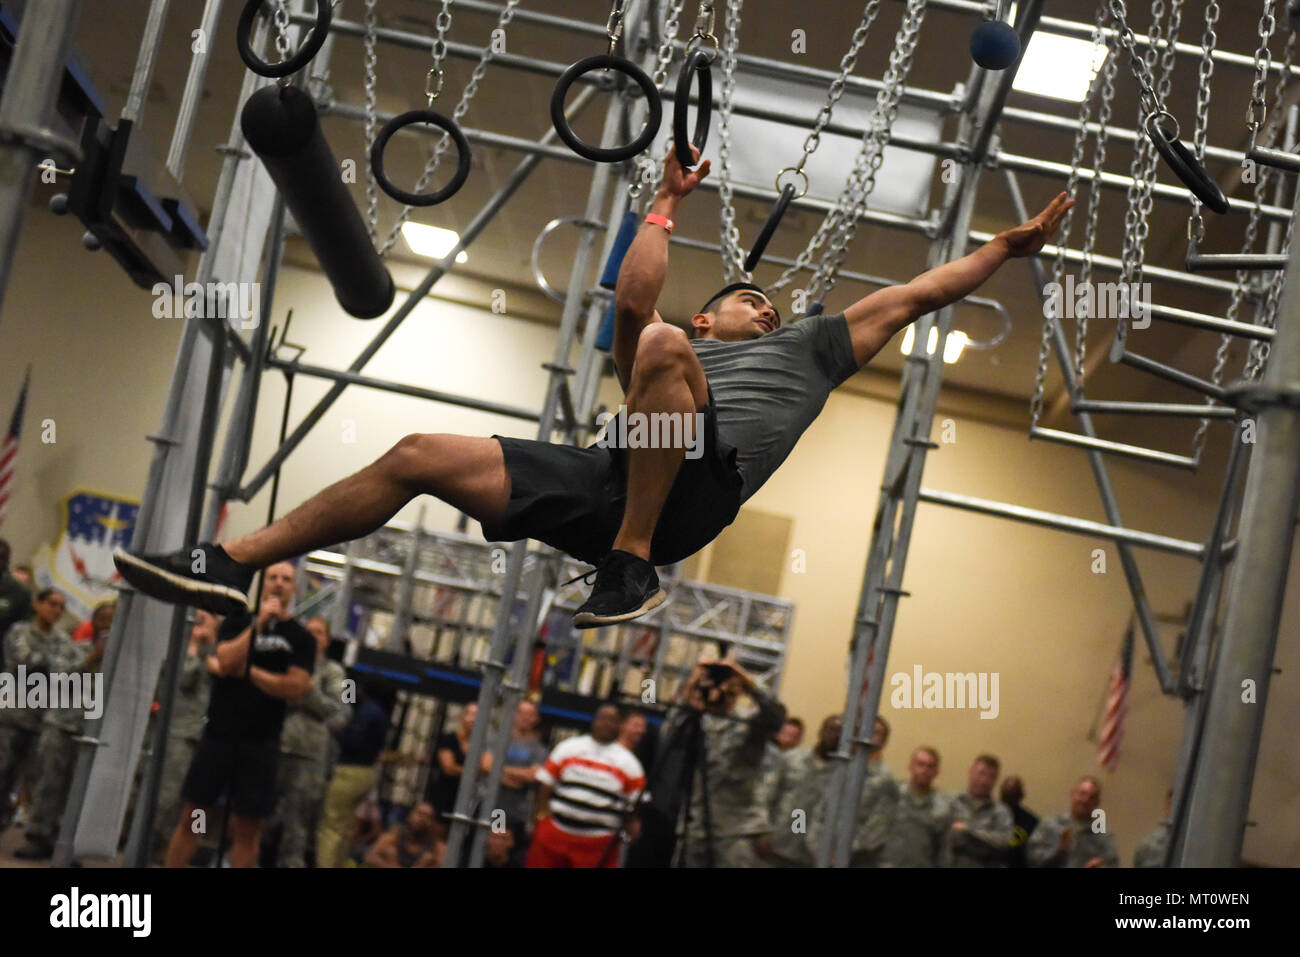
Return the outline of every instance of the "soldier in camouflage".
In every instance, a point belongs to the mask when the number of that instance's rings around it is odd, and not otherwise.
[[[1166,794],[1165,803],[1166,820],[1162,821],[1155,830],[1146,836],[1135,851],[1133,868],[1156,868],[1165,866],[1165,859],[1170,831],[1171,804],[1173,792],[1171,788]]]
[[[997,757],[981,755],[974,760],[969,773],[967,790],[953,795],[950,802],[950,824],[946,833],[940,860],[943,867],[977,867],[996,868],[1007,867],[1014,824],[1010,809],[992,797],[1000,767]]]
[[[161,776],[154,822],[154,852],[160,858],[165,852],[181,808],[181,789],[204,726],[212,680],[208,659],[215,647],[218,628],[222,619],[206,611],[196,610],[191,628],[167,735],[165,762]]]
[[[899,797],[899,787],[883,760],[883,749],[888,740],[890,728],[886,720],[878,715],[873,729],[872,748],[859,804],[858,823],[851,848],[850,867],[880,867],[885,842],[893,824]]]
[[[98,696],[102,689],[102,680],[94,688],[93,674],[99,671],[109,630],[105,626],[95,637],[89,650],[58,629],[52,629],[45,650],[52,697],[42,716],[36,755],[37,774],[32,794],[31,811],[26,832],[26,844],[13,852],[17,859],[42,860],[52,856],[77,757],[76,737],[82,734],[85,710],[93,706],[102,713],[103,702]],[[66,679],[57,681],[57,695],[55,676],[62,676]]]
[[[56,589],[44,589],[34,597],[32,618],[12,625],[4,637],[4,662],[11,686],[17,689],[20,675],[49,674],[50,650],[65,634],[56,624],[64,612],[66,598]],[[0,826],[7,827],[11,816],[9,799],[20,770],[35,752],[42,725],[43,709],[25,701],[23,707],[11,706],[6,702],[0,706]]]
[[[1063,867],[1076,868],[1119,867],[1119,856],[1114,836],[1104,829],[1104,815],[1100,819],[1103,829],[1097,830],[1098,819],[1093,815],[1100,805],[1101,791],[1099,782],[1091,776],[1085,776],[1078,781],[1070,792],[1070,813],[1047,816],[1036,827],[1027,845],[1027,857],[1030,867]]]
[[[328,625],[322,617],[312,617],[304,625],[317,641],[317,654],[311,690],[289,705],[281,736],[278,778],[278,817],[283,825],[278,854],[278,867],[304,867],[307,843],[315,833],[315,825],[327,786],[326,770],[331,733],[344,727],[350,719],[352,709],[345,701],[345,671],[339,663],[324,657],[330,641]]]
[[[680,733],[689,716],[699,713],[705,749],[704,768],[696,768],[692,785],[685,863],[689,867],[750,867],[764,864],[757,841],[770,834],[770,794],[766,790],[764,771],[770,769],[769,741],[780,728],[787,712],[784,706],[734,660],[699,662],[679,694],[679,705],[665,723],[663,741],[682,740]],[[700,770],[707,774],[709,835],[706,829],[706,812]],[[752,705],[739,702],[742,695],[748,696]]]
[[[811,748],[797,748],[778,753],[769,770],[770,779],[764,784],[764,792],[770,794],[771,836],[759,841],[759,851],[779,867],[808,867],[814,864],[819,836],[825,821],[826,803],[834,762],[831,756],[837,748],[842,728],[842,717],[833,714],[824,720],[819,730],[817,743]]]
[[[881,862],[882,867],[932,868],[939,866],[944,839],[950,825],[950,801],[932,785],[939,771],[940,759],[937,751],[928,745],[915,748],[909,760],[907,785],[900,794],[893,826],[887,838]]]

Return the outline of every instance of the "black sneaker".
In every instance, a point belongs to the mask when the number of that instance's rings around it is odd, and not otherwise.
[[[205,543],[192,550],[183,550],[163,555],[135,555],[119,549],[113,554],[114,563],[123,578],[138,591],[161,601],[193,606],[222,616],[248,611],[248,592],[255,570],[232,559],[219,545]]]
[[[14,857],[21,860],[45,860],[53,857],[54,847],[50,841],[28,837],[28,843],[14,851]]]
[[[666,598],[653,565],[635,555],[619,550],[612,550],[595,570],[595,580],[591,594],[574,615],[574,626],[578,628],[592,628],[632,620],[648,612],[662,603]]]

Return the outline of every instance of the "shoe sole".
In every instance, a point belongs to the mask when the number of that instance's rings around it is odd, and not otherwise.
[[[190,579],[167,571],[134,555],[118,550],[113,555],[114,564],[124,579],[133,587],[147,596],[169,603],[190,606],[224,616],[248,611],[248,600],[246,594],[232,587]]]
[[[611,616],[602,616],[587,612],[581,612],[575,615],[573,621],[574,628],[587,629],[615,624],[635,619],[647,613],[662,604],[666,598],[666,593],[663,589],[659,589],[656,594],[646,600],[643,604],[633,611]]]

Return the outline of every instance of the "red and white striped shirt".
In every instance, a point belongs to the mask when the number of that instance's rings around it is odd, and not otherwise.
[[[616,741],[601,745],[589,733],[565,740],[555,747],[537,774],[537,781],[554,788],[549,807],[553,822],[561,830],[578,835],[598,837],[612,835],[621,827],[624,816],[646,786],[644,770],[634,754]]]

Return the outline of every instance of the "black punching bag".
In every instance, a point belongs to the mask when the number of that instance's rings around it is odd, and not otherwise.
[[[395,285],[373,245],[363,221],[342,178],[341,171],[320,128],[317,112],[310,96],[296,87],[274,85],[261,89],[249,98],[241,114],[241,128],[249,145],[262,161],[334,289],[339,304],[351,315],[365,320],[383,315],[395,298]]]

